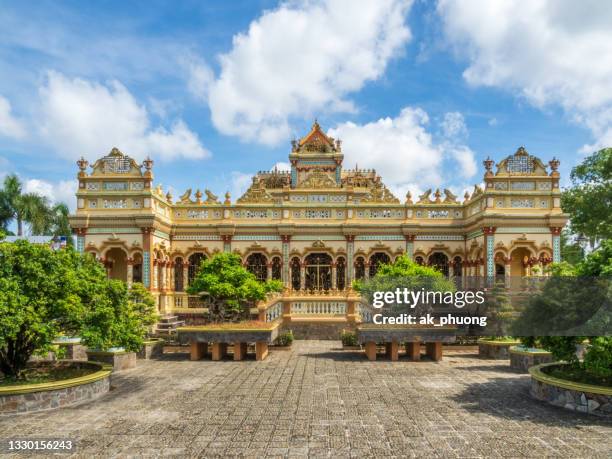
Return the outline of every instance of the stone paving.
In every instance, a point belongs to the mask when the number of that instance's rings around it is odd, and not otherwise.
[[[265,362],[246,361],[234,362],[189,361],[187,353],[167,354],[160,360],[140,361],[136,369],[125,371],[113,378],[114,390],[96,402],[59,411],[0,418],[0,438],[75,438],[78,445],[76,457],[172,456],[181,457],[455,457],[612,457],[612,422],[564,411],[529,399],[529,376],[512,372],[507,361],[478,359],[472,351],[446,351],[443,362],[378,361],[368,362],[362,352],[342,350],[338,341],[296,341],[291,351],[273,350]]]

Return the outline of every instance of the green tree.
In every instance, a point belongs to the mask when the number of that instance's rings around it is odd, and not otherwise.
[[[90,348],[104,350],[114,347],[122,347],[129,351],[137,351],[142,347],[144,339],[150,328],[157,320],[155,301],[149,291],[141,284],[135,283],[129,290],[123,281],[117,280],[106,280],[106,301],[98,302],[95,307],[87,310],[83,316],[80,335],[84,343]]]
[[[283,288],[282,282],[276,280],[261,282],[241,264],[241,260],[238,255],[229,253],[220,253],[201,263],[198,271],[192,283],[187,290],[189,294],[201,295],[209,307],[209,319],[214,322],[244,320],[250,318],[250,309],[258,301],[265,299],[267,294],[271,292],[280,292]]]
[[[583,235],[589,239],[592,247],[597,246],[600,240],[612,238],[612,192],[612,148],[607,148],[599,151],[586,158],[581,164],[573,168],[571,175],[573,187],[563,192],[561,202],[563,210],[570,214],[570,221],[572,232]]]
[[[561,249],[561,260],[570,264],[575,265],[584,259],[585,251],[579,241],[578,242],[573,234],[566,227],[561,233],[560,237]]]
[[[11,222],[15,220],[17,224],[17,234],[21,237],[24,233],[24,223],[29,224],[33,235],[39,235],[48,233],[51,226],[53,226],[53,211],[49,207],[48,201],[45,197],[32,193],[23,193],[22,185],[19,179],[14,173],[5,177],[3,187],[0,191],[0,225],[6,230]]]
[[[82,319],[87,311],[109,302],[106,296],[107,282],[104,270],[92,257],[82,256],[71,249],[55,251],[44,245],[35,245],[22,240],[15,243],[0,242],[0,370],[9,377],[19,378],[29,358],[35,350],[47,350],[58,333],[78,334]]]

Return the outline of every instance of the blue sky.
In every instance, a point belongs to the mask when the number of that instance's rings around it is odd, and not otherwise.
[[[604,2],[536,1],[425,1],[385,0],[360,4],[352,0],[274,2],[274,1],[14,2],[0,1],[0,176],[14,172],[24,179],[27,189],[42,192],[52,199],[72,202],[77,168],[74,162],[82,154],[92,162],[115,146],[140,160],[149,153],[155,161],[155,180],[180,195],[186,188],[209,188],[220,195],[230,189],[234,200],[248,184],[252,173],[286,163],[291,138],[306,134],[316,116],[323,128],[344,141],[345,166],[375,167],[399,197],[434,187],[450,187],[457,195],[482,180],[482,160],[489,156],[499,161],[522,145],[546,162],[556,155],[562,161],[561,172],[567,177],[572,166],[594,149],[612,143],[612,60],[603,56],[612,56],[612,15]]]

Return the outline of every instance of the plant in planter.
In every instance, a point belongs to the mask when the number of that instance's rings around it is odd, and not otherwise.
[[[281,281],[275,280],[259,282],[253,273],[249,272],[242,264],[239,255],[228,253],[219,253],[202,263],[192,283],[188,289],[188,293],[202,296],[209,310],[208,315],[209,320],[214,323],[225,322],[237,322],[250,319],[250,309],[259,301],[265,299],[268,293],[282,291],[283,285]]]
[[[342,342],[342,345],[346,347],[357,347],[358,345],[357,336],[355,332],[346,330],[342,330],[340,337]]]
[[[277,338],[276,343],[278,346],[287,346],[285,347],[291,346],[294,340],[294,337],[291,329],[287,331],[279,334]]]
[[[89,256],[83,256],[70,248],[54,251],[47,246],[30,244],[26,241],[18,241],[14,243],[0,242],[0,370],[7,378],[21,379],[29,358],[35,350],[46,351],[50,350],[54,339],[62,332],[69,334],[79,334],[81,330],[82,318],[110,301],[106,296],[108,283],[104,269],[96,260]]]

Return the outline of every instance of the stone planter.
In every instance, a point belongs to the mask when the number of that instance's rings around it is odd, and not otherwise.
[[[612,387],[599,386],[574,382],[553,377],[542,371],[553,366],[561,366],[565,364],[556,362],[538,365],[529,369],[531,377],[531,388],[530,393],[534,398],[565,409],[593,415],[601,416],[612,419]]]
[[[509,350],[510,347],[519,345],[521,343],[518,341],[500,341],[492,340],[482,339],[478,341],[479,353],[479,357],[490,359],[510,359]]]
[[[148,359],[157,358],[163,355],[163,351],[165,342],[162,338],[151,338],[144,341],[141,350],[137,354],[138,359]]]
[[[136,352],[128,352],[124,350],[119,350],[97,351],[87,350],[88,361],[100,362],[110,365],[113,371],[120,371],[128,369],[135,368],[136,364]]]
[[[509,348],[510,362],[511,368],[524,373],[527,373],[529,368],[540,364],[552,362],[552,354],[549,352],[542,349],[532,348],[528,348],[521,346],[513,346]]]
[[[61,337],[52,342],[53,344],[65,350],[63,353],[64,354],[63,358],[69,360],[87,360],[87,347],[81,344],[81,338],[77,337]]]
[[[111,368],[99,362],[84,362],[60,361],[83,367],[91,368],[93,372],[87,375],[75,378],[45,383],[26,385],[0,387],[0,416],[8,415],[12,416],[19,413],[28,413],[71,406],[93,400],[108,392],[110,388],[110,378]]]

